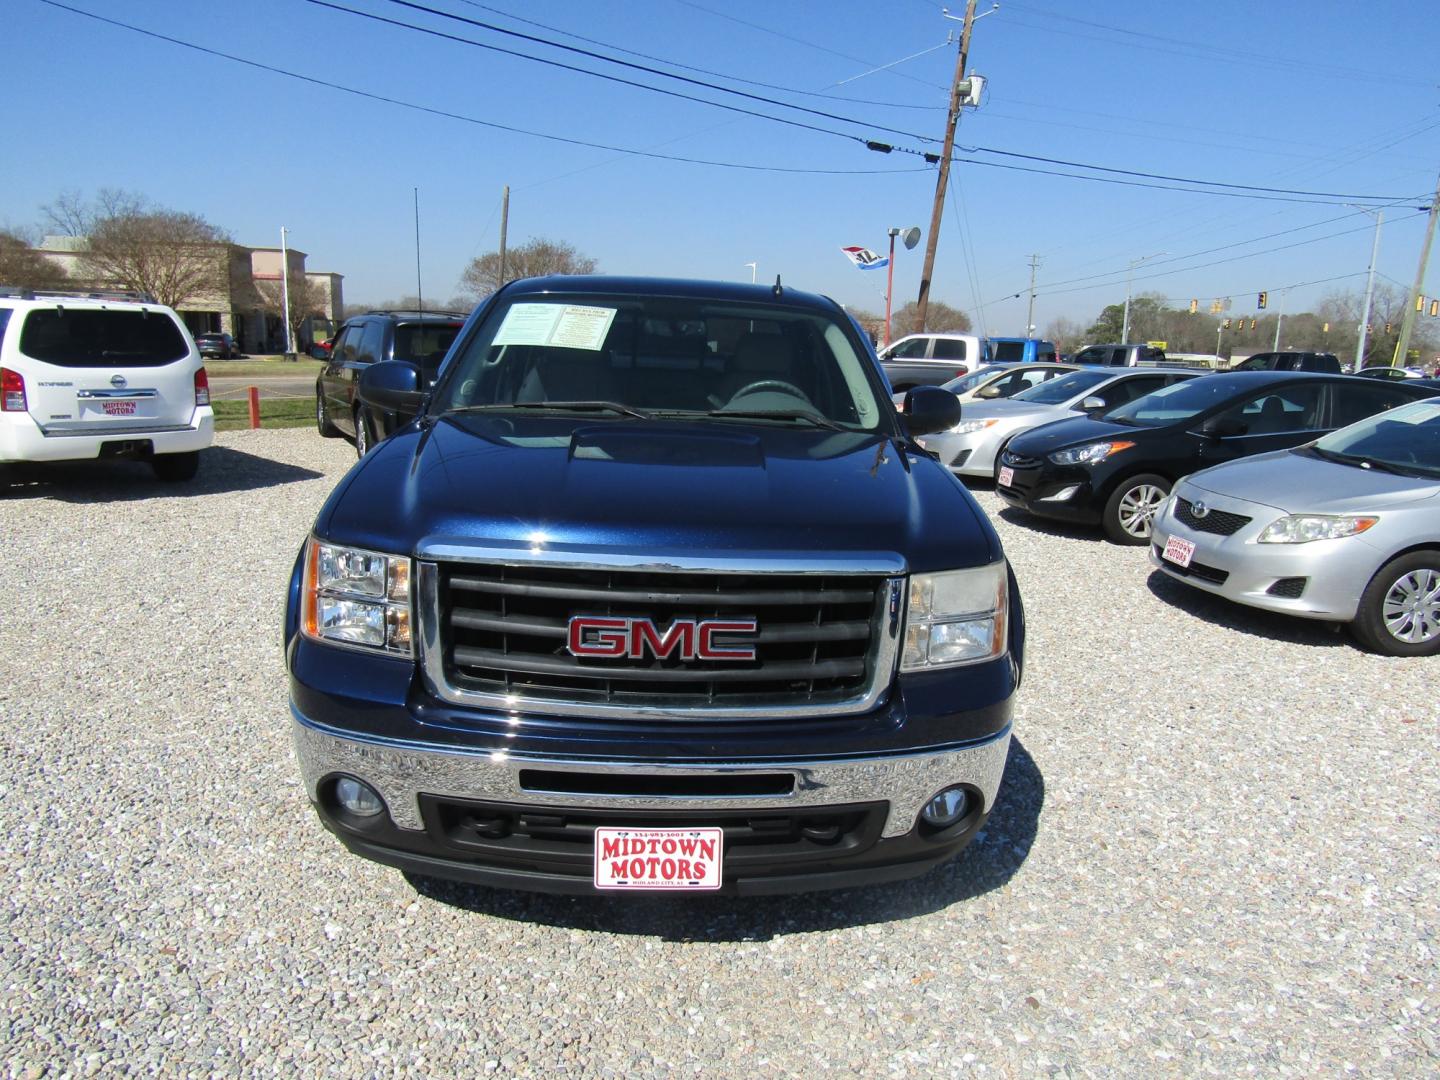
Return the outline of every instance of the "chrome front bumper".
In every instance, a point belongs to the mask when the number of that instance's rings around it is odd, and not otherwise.
[[[366,737],[316,724],[297,712],[292,702],[293,736],[304,782],[311,801],[319,801],[319,785],[327,777],[342,773],[364,781],[381,794],[397,827],[423,832],[419,794],[573,808],[700,811],[837,805],[885,801],[889,807],[882,838],[909,834],[924,803],[945,787],[966,783],[983,794],[985,813],[992,809],[1005,767],[1011,728],[983,742],[900,755],[801,761],[722,762],[702,764],[678,764],[662,760],[618,763],[523,757],[501,752],[470,753],[438,748],[431,745]],[[795,781],[790,794],[735,797],[693,797],[604,795],[530,790],[520,785],[520,769],[667,777],[792,773]]]

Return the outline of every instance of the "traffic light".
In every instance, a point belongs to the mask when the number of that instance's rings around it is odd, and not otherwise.
[[[1222,328],[1226,330],[1231,329],[1231,324],[1232,320],[1229,318],[1223,319]]]
[[[1433,317],[1440,316],[1440,299],[1430,301],[1429,315]]]
[[[1192,299],[1189,304],[1189,314],[1195,314],[1198,312],[1198,299]]]
[[[1322,333],[1328,334],[1329,330],[1329,323],[1325,322],[1322,326]]]
[[[1258,295],[1257,309],[1266,309],[1268,298],[1268,293],[1265,291],[1261,291]]]
[[[1426,297],[1422,295],[1417,295],[1416,300],[1416,312],[1419,313],[1424,311],[1426,301]]]
[[[1256,329],[1257,321],[1253,317],[1250,321],[1250,328],[1252,331]]]
[[[1384,327],[1384,333],[1388,335],[1392,332],[1392,322],[1387,322]]]

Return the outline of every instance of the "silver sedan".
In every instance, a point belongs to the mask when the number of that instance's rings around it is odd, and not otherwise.
[[[1172,578],[1239,603],[1314,619],[1346,622],[1363,645],[1390,655],[1414,656],[1440,654],[1440,398],[1431,398],[1381,413],[1298,448],[1242,459],[1192,474],[1179,482],[1154,523],[1150,561]]]
[[[1051,422],[1089,414],[1098,414],[1159,389],[1179,379],[1195,377],[1199,372],[1155,369],[1084,368],[1064,374],[1005,399],[964,404],[960,421],[954,428],[918,440],[923,447],[933,453],[957,475],[992,478],[999,451],[1016,435]]]

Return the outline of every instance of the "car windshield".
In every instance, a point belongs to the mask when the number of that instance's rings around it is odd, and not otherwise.
[[[1185,421],[1234,396],[1236,392],[1234,382],[1222,379],[1188,378],[1116,407],[1104,415],[1104,420],[1143,426],[1162,426]]]
[[[1040,404],[1060,404],[1073,398],[1101,382],[1114,378],[1114,372],[1102,371],[1076,371],[1039,384],[1012,396],[1009,401],[1025,401]]]
[[[563,412],[564,403],[579,404],[591,417],[673,416],[875,430],[887,422],[876,391],[881,383],[841,317],[796,307],[675,296],[579,295],[517,298],[492,310],[452,361],[432,412],[530,409]]]
[[[957,394],[965,393],[984,383],[1010,370],[1010,365],[991,365],[965,375],[942,384],[942,388]]]
[[[1440,478],[1440,398],[1430,398],[1383,412],[1328,434],[1302,450],[1363,468],[1377,468],[1397,473]]]

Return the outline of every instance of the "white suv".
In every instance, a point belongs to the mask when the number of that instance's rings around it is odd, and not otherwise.
[[[8,463],[76,460],[123,456],[147,459],[161,481],[189,481],[197,472],[200,450],[212,444],[214,423],[206,371],[190,334],[170,307],[139,300],[110,298],[102,294],[41,292],[0,289],[0,470]]]

